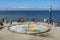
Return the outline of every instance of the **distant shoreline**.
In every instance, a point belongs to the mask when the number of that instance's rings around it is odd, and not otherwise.
[[[9,11],[50,11],[48,10],[6,10]],[[60,10],[51,10],[54,11],[60,11]],[[1,11],[7,11],[5,10],[0,10]]]

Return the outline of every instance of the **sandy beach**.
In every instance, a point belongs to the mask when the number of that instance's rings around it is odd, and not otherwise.
[[[51,28],[50,26],[51,30],[47,33],[41,34],[21,34],[10,32],[8,29],[8,27],[4,27],[3,29],[0,29],[0,40],[60,40],[60,27],[56,27],[52,26]],[[5,25],[6,25],[6,24],[5,23]]]

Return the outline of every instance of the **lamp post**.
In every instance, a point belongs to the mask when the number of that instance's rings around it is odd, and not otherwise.
[[[50,17],[49,20],[49,23],[52,23],[52,6],[50,4],[49,11],[50,16],[49,14]]]

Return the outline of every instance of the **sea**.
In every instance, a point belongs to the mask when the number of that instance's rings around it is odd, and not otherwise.
[[[25,22],[27,18],[28,19],[37,18],[39,22],[40,21],[44,21],[42,20],[47,19],[49,20],[50,15],[49,10],[11,10],[9,11],[0,11],[0,19],[1,21],[4,17],[5,20],[6,16],[8,21],[12,20],[13,21],[17,21],[18,18],[24,18]],[[52,13],[52,19],[53,21],[58,23],[59,25],[60,23],[60,10],[53,10]]]

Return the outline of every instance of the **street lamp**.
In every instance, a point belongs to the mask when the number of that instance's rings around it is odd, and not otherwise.
[[[49,23],[52,23],[52,6],[50,4],[49,11],[50,16],[49,14],[50,17],[49,20]]]

